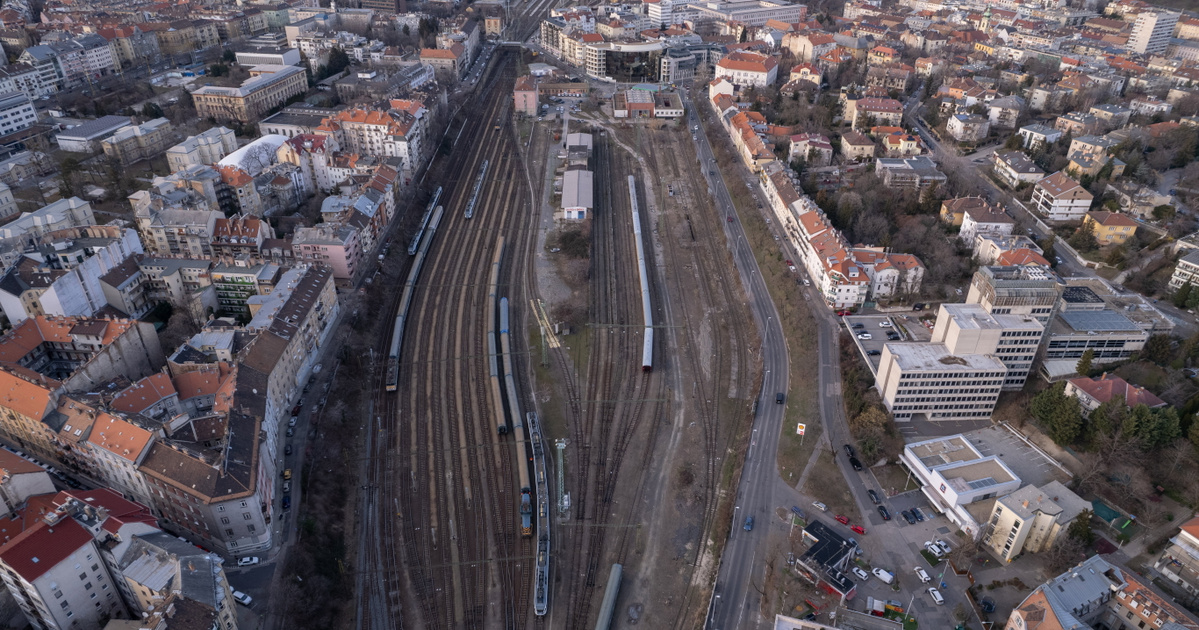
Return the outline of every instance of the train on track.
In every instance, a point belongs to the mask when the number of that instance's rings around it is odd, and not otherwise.
[[[399,360],[405,322],[422,265],[443,214],[443,206],[437,206],[429,224],[427,233],[421,243],[404,286],[399,306],[397,312],[387,360],[385,386],[386,391],[396,391],[398,387],[399,367]]]
[[[537,414],[529,412],[527,425],[529,430],[533,453],[535,491],[537,499],[537,559],[534,583],[534,611],[537,616],[543,616],[547,613],[550,587],[550,498],[546,472],[545,449]]]
[[[472,194],[468,203],[464,214],[466,219],[472,219],[480,192],[482,188],[490,161],[485,159],[482,164],[474,186]]]
[[[428,225],[431,215],[436,207],[442,193],[442,187],[439,186],[434,193],[421,220],[420,227],[412,240],[408,249],[408,253],[411,257],[416,254],[423,235]]]
[[[632,212],[633,228],[637,256],[644,322],[644,332],[642,370],[646,372],[653,371],[653,320],[647,270],[636,191],[635,177],[629,175],[628,182]]]
[[[614,613],[615,602],[620,589],[620,583],[622,578],[623,568],[621,564],[617,563],[612,565],[610,574],[595,627],[598,630],[609,630]]]
[[[492,263],[489,281],[489,290],[486,313],[487,327],[487,345],[489,356],[489,385],[493,404],[497,410],[496,418],[497,422],[497,433],[502,436],[508,432],[507,414],[504,413],[504,406],[502,393],[501,376],[498,365],[499,361],[498,347],[499,341],[496,334],[498,281],[504,247],[504,237],[500,236],[497,240],[496,250]]]
[[[514,435],[514,443],[521,496],[520,512],[521,516],[521,536],[532,537],[532,525],[531,486],[529,472],[529,459],[527,453],[528,436],[525,425],[525,418],[520,406],[514,374],[509,329],[509,300],[505,297],[499,300],[499,331],[504,387],[503,391],[506,395],[506,411],[505,415],[511,424]]]

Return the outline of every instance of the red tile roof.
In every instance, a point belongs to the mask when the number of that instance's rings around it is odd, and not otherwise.
[[[44,521],[39,521],[16,536],[0,549],[0,559],[28,582],[32,582],[93,540],[92,535],[72,518],[64,518],[52,527]]]
[[[1141,404],[1145,404],[1150,407],[1163,407],[1166,403],[1150,392],[1140,387],[1131,385],[1119,377],[1111,374],[1106,374],[1096,379],[1083,377],[1070,380],[1071,385],[1085,392],[1100,403],[1109,402],[1114,396],[1123,396],[1127,406],[1131,407]]]

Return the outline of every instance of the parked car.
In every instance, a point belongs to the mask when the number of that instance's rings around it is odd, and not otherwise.
[[[850,444],[845,444],[843,447],[846,453],[850,457],[855,457],[856,454],[853,448]]]
[[[295,431],[294,427],[289,426],[286,431],[286,435],[287,437],[291,437],[293,436]]]
[[[855,471],[862,471],[863,467],[860,461],[855,457],[849,457],[849,461],[851,465]]]
[[[251,566],[256,565],[260,563],[259,557],[242,557],[237,561],[237,566],[242,567]]]
[[[289,444],[285,446],[285,456],[289,456],[292,455],[293,450],[291,445]]]
[[[937,558],[943,557],[944,553],[940,548],[940,547],[929,541],[924,541],[924,547]]]
[[[288,425],[290,427],[295,427],[299,418],[295,415],[293,415],[289,418]]]
[[[838,514],[833,518],[842,524],[849,525],[849,520],[845,515]]]
[[[874,349],[867,351],[867,355],[870,356],[879,356],[881,355],[881,351]]]
[[[850,311],[846,310],[836,311],[836,316],[842,316],[842,317],[851,315],[853,313]]]
[[[850,529],[856,533],[863,535],[866,534],[866,530],[863,527],[856,525],[850,527]]]
[[[879,322],[879,326],[880,328],[884,328],[891,327],[892,325],[891,321],[889,320],[884,320]]]
[[[881,503],[880,497],[876,491],[872,489],[868,489],[867,493],[872,502],[877,505]]]
[[[884,521],[890,521],[891,519],[890,513],[884,505],[878,505],[877,510]]]
[[[901,510],[901,516],[910,524],[915,524],[916,520],[909,510]]]
[[[928,592],[932,598],[936,605],[944,605],[944,598],[937,589],[933,587],[929,587]]]
[[[864,329],[865,325],[861,323],[854,323],[852,326],[853,329]]]
[[[754,517],[750,516],[746,518],[744,525],[744,531],[750,531],[753,529],[754,521]]]
[[[894,575],[891,573],[880,568],[873,568],[872,571],[873,575],[878,578],[882,581],[887,584],[891,584],[894,579]]]
[[[806,518],[805,514],[800,507],[796,506],[792,506],[791,511],[797,516],[801,518]]]
[[[859,567],[856,566],[852,568],[852,572],[859,578],[864,581],[869,580],[869,574],[866,573],[866,571]]]
[[[871,340],[873,336],[869,333],[859,333],[858,335],[857,333],[857,338],[861,340]]]
[[[777,393],[776,396],[776,403],[779,404],[783,404],[785,397],[783,393]]]
[[[284,493],[288,493],[291,489],[291,485],[290,481],[284,481],[282,486],[283,490]]]
[[[811,504],[818,509],[825,512],[828,510],[827,505],[819,501],[815,501]]]
[[[298,416],[301,410],[303,405],[303,401],[302,400],[296,404],[293,408],[291,414],[293,416]]]
[[[282,510],[288,510],[291,504],[290,495],[284,495],[282,499]]]
[[[282,478],[285,480],[290,480],[292,476],[292,472],[290,468],[289,469],[285,469],[282,474]]]
[[[917,522],[923,522],[925,519],[925,517],[919,508],[914,508],[911,510],[914,517],[916,518]]]
[[[917,566],[915,569],[915,573],[922,584],[923,583],[927,583],[931,580],[928,574],[922,567]]]
[[[239,591],[234,590],[232,594],[236,602],[248,607],[252,602],[252,598],[248,595]]]
[[[940,539],[935,539],[935,544],[944,554],[948,554],[952,551],[952,547],[945,542],[944,540]]]
[[[898,333],[894,332],[889,332],[887,335],[888,340],[895,341],[900,339],[900,335]]]

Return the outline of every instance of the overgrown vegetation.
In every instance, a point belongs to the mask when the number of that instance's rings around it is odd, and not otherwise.
[[[880,459],[893,460],[902,448],[902,439],[873,387],[874,379],[849,335],[841,334],[839,338],[840,343],[843,402],[851,433],[855,440],[862,459],[868,466]]]

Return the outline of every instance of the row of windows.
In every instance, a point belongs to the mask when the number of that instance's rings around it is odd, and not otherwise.
[[[1084,352],[1083,350],[1067,350],[1063,351],[1050,351],[1046,353],[1046,358],[1052,359],[1056,358],[1060,359],[1081,358]],[[1095,358],[1124,358],[1132,356],[1135,351],[1129,350],[1121,351],[1103,351],[1094,353]]]
[[[1123,339],[1086,339],[1084,340],[1060,340],[1050,341],[1047,347],[1051,349],[1056,348],[1120,348],[1124,347],[1127,343],[1141,341],[1140,339],[1133,340]]]
[[[965,382],[937,381],[920,381],[901,383],[901,387],[946,387],[955,386],[959,387],[966,386],[980,387],[985,388],[998,386],[1001,382],[1000,380],[993,380],[981,381],[976,380]],[[1004,372],[998,376],[1007,375]]]
[[[1040,337],[1042,331],[1036,330],[1031,330],[1029,331],[1005,331],[1001,333],[1001,337]]]
[[[947,373],[905,373],[900,376],[901,379],[906,379],[921,378],[928,379],[949,378],[953,379],[970,378],[989,378],[1002,377],[1006,373],[1000,372],[987,372],[983,373],[977,372],[949,372]]]
[[[992,404],[961,404],[957,405],[904,405],[893,407],[897,411],[912,411],[935,410],[950,410],[991,409],[995,406]]]
[[[910,397],[896,398],[895,403],[902,403],[929,402],[962,401],[980,401],[984,402],[988,401],[993,402],[997,400],[997,396],[965,396],[963,397],[946,398],[940,397]]]
[[[969,411],[947,412],[935,412],[927,415],[931,418],[936,419],[943,418],[947,419],[958,418],[982,418],[991,416],[991,411]],[[902,412],[896,411],[893,416],[897,419],[909,419],[914,415],[910,412]]]

